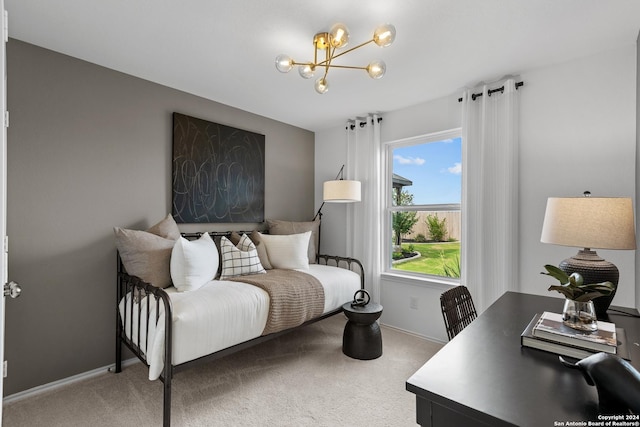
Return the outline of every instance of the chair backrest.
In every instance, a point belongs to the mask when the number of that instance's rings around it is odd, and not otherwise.
[[[474,320],[477,316],[476,310],[471,296],[468,290],[465,286],[459,285],[441,294],[440,300],[445,326],[449,340],[453,338]]]

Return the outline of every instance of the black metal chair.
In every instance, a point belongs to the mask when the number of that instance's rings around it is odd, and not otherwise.
[[[459,285],[441,294],[440,299],[442,312],[447,333],[449,340],[451,340],[467,326],[478,316],[471,296],[466,286]]]

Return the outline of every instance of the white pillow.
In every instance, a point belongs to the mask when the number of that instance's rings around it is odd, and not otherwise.
[[[198,240],[190,241],[182,237],[178,239],[172,251],[170,265],[171,276],[173,283],[177,290],[183,292],[196,290],[209,281],[213,280],[217,272],[219,263],[219,256],[217,248],[214,242],[208,234],[204,233]]]
[[[221,242],[222,264],[222,269],[220,279],[243,275],[267,273],[261,263],[255,246],[246,234],[243,234],[237,248],[227,237],[222,237]]]
[[[304,233],[284,235],[279,235],[261,234],[261,240],[265,245],[270,262],[273,268],[284,269],[308,269],[309,265],[308,250],[309,242],[312,232],[308,231]]]

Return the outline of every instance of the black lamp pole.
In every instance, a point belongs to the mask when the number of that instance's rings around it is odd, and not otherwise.
[[[321,211],[325,203],[324,199],[323,202],[320,207],[313,219],[314,222],[319,216],[321,222],[322,217],[322,213]],[[343,180],[343,170],[345,166],[344,163],[336,176],[335,180]]]

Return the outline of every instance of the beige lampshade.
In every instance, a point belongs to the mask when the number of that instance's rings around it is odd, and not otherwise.
[[[557,198],[548,198],[540,242],[573,247],[596,249],[636,249],[634,217],[631,198],[607,198],[591,197]]]
[[[335,203],[340,203],[357,202],[361,201],[361,182],[352,180],[333,180],[324,182],[323,189],[323,198],[324,202]]]

